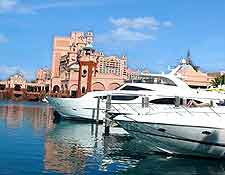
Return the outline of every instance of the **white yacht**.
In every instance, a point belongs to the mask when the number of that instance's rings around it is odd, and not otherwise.
[[[98,91],[94,92],[90,92],[79,98],[53,98],[49,97],[47,98],[49,102],[54,108],[57,113],[62,117],[66,119],[70,119],[82,121],[89,121],[91,122],[96,120],[97,116],[97,105],[98,97],[100,97],[99,112],[99,121],[102,122],[104,117],[105,117],[106,101],[107,95],[110,95],[115,103],[134,103],[136,104],[141,102],[141,96],[140,96],[136,93],[129,92],[129,93],[125,91]]]
[[[52,105],[57,113],[64,118],[69,119],[79,120],[92,121],[96,119],[97,111],[92,109],[97,109],[97,99],[100,95],[101,99],[100,106],[101,109],[99,115],[99,120],[102,121],[105,115],[104,111],[106,103],[106,95],[112,95],[112,102],[131,103],[140,103],[143,98],[138,95],[143,94],[150,93],[154,91],[160,91],[165,92],[164,94],[175,92],[181,92],[186,91],[190,93],[196,92],[189,87],[189,86],[179,79],[172,75],[164,75],[152,74],[141,80],[135,80],[131,82],[126,83],[117,89],[112,91],[100,91],[90,92],[79,98],[58,98],[48,97],[46,98],[50,105]]]
[[[100,91],[90,92],[79,98],[57,98],[47,97],[49,104],[52,105],[57,113],[64,118],[69,119],[79,120],[92,121],[96,120],[97,110],[96,112],[97,106],[97,101],[98,97],[101,97],[99,119],[101,122],[105,116],[106,96],[111,94],[113,103],[136,103],[141,104],[143,95],[151,95],[157,92],[158,94],[165,95],[169,95],[169,94],[174,96],[175,94],[179,95],[183,94],[191,96],[204,96],[210,94],[207,92],[199,91],[191,88],[184,82],[178,78],[173,75],[169,74],[163,75],[165,74],[151,74],[147,76],[140,80],[135,80],[131,82],[127,82],[116,90],[110,91]],[[130,107],[124,110],[128,111]],[[214,93],[209,93],[212,95]]]
[[[224,97],[220,97],[216,102],[215,99],[209,99],[215,103],[208,106],[196,102],[201,102],[201,98],[190,106],[187,102],[186,106],[181,105],[177,107],[164,108],[164,109],[158,107],[158,104],[164,102],[166,96],[150,101],[150,111],[139,112],[139,114],[125,114],[116,116],[114,119],[120,126],[145,145],[149,151],[158,151],[170,154],[177,154],[219,158],[225,158],[225,116]]]

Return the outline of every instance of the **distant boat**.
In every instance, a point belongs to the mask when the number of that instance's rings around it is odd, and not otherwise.
[[[47,99],[45,98],[44,97],[41,101],[44,103],[49,103]]]

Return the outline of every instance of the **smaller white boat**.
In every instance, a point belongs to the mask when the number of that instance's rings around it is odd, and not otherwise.
[[[48,103],[48,100],[45,98],[44,97],[41,101],[41,102],[46,103]]]

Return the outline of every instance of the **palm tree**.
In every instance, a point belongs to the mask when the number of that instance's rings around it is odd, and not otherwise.
[[[218,87],[220,85],[224,85],[225,83],[225,75],[221,75],[223,76],[217,77],[213,80],[211,82],[212,85]]]

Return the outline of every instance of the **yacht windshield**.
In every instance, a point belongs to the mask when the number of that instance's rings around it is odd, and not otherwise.
[[[120,89],[123,90],[130,90],[137,91],[142,90],[153,91],[153,90],[145,88],[135,86],[127,85],[124,87]]]
[[[160,84],[173,86],[177,86],[173,81],[168,78],[160,76],[141,76],[139,79],[135,80],[130,80],[127,82],[139,83],[143,83],[156,84]]]

